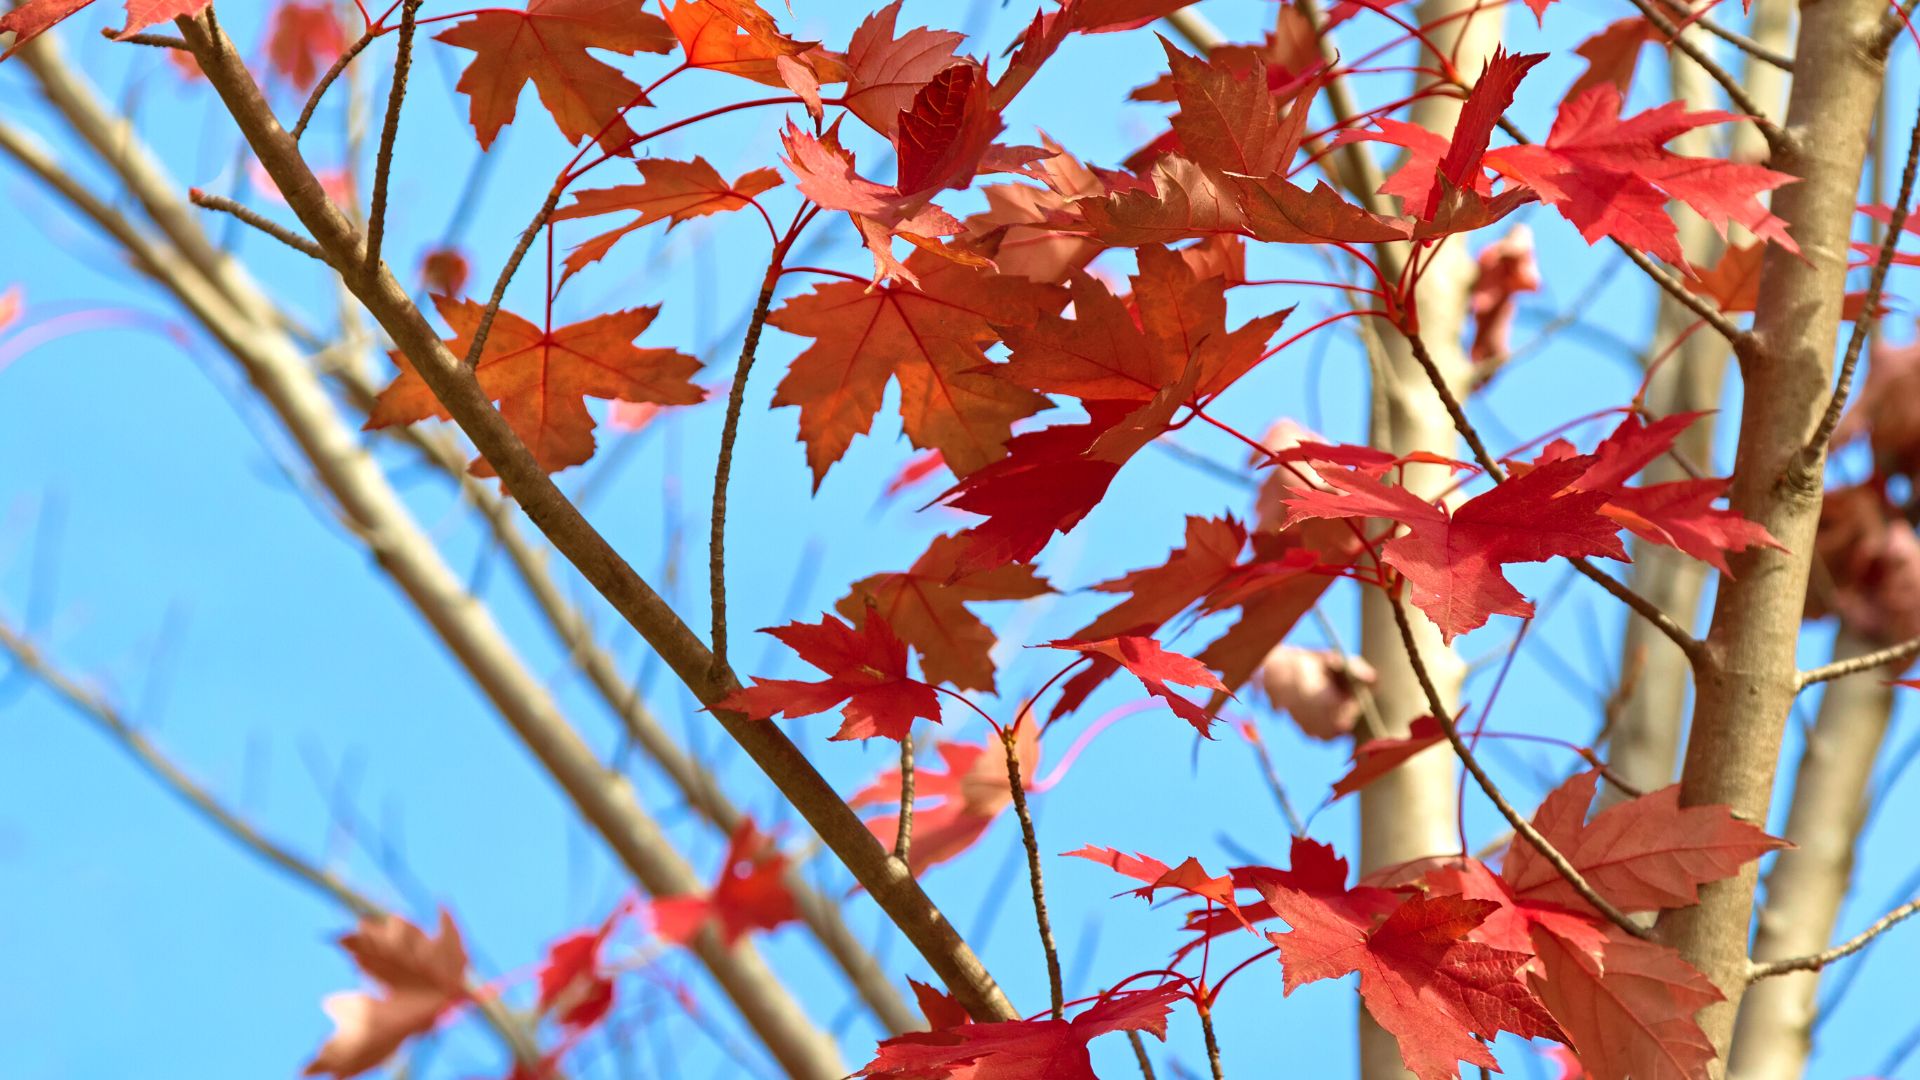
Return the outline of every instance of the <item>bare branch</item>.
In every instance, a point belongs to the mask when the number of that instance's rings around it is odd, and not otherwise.
[[[100,32],[102,36],[115,42],[149,47],[189,51],[186,43],[183,39],[168,35],[137,33],[123,36],[108,28],[102,28]]]
[[[380,264],[384,236],[389,184],[396,138],[410,71],[417,14],[423,0],[403,0],[397,50],[388,103],[377,152],[367,227],[365,267],[370,272]]]
[[[1840,945],[1816,954],[1752,965],[1749,974],[1749,982],[1794,972],[1817,971],[1827,965],[1861,950],[1881,934],[1908,918],[1920,912],[1920,898],[1892,910],[1859,934]]]
[[[1914,638],[1876,651],[1827,664],[1820,667],[1801,672],[1798,676],[1798,688],[1802,690],[1809,686],[1881,667],[1920,655],[1920,638]]]
[[[712,651],[716,665],[724,668],[728,663],[728,640],[725,553],[725,534],[728,488],[746,388],[786,254],[799,231],[802,221],[797,217],[793,228],[776,243],[752,311],[730,389],[717,460],[711,507],[709,565]]]
[[[1765,111],[1753,101],[1740,79],[1713,60],[1650,0],[1631,0],[1642,16],[1664,35],[1671,46],[1685,55],[1721,87],[1735,107],[1745,114],[1744,119],[1753,124],[1776,154],[1789,147],[1791,137],[1771,120]]]
[[[309,125],[322,99],[332,85],[345,71],[355,58],[371,44],[379,34],[370,27],[345,50],[319,79],[304,105],[291,133],[293,139],[298,142]]]
[[[1064,996],[1061,966],[1045,899],[1040,851],[1021,773],[1021,762],[1014,728],[1007,728],[1000,736],[1004,749],[1012,800],[1021,829],[1026,856],[1038,935],[1043,948],[1048,974],[1053,1020],[1064,1019]]]
[[[190,201],[197,206],[229,215],[298,252],[323,263],[327,262],[325,253],[310,240],[276,223],[234,200],[195,188],[189,191]]]
[[[913,737],[910,730],[901,740],[900,761],[901,790],[893,857],[910,866],[910,853],[915,795],[915,766]]]

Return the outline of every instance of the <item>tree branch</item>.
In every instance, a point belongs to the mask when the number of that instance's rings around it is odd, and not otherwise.
[[[716,666],[728,666],[728,638],[725,563],[725,534],[728,488],[745,391],[787,251],[798,235],[802,219],[796,217],[793,228],[776,242],[750,318],[730,389],[718,454],[711,507],[709,565],[712,650]]]
[[[1798,689],[1881,667],[1910,658],[1920,653],[1920,638],[1914,638],[1882,649],[1834,662],[1798,674]]]
[[[225,213],[246,224],[288,247],[319,262],[326,263],[326,254],[310,240],[270,220],[234,200],[195,188],[189,190],[189,199],[195,205],[210,210]]]
[[[1403,599],[1395,593],[1390,598],[1409,661],[1427,696],[1432,713],[1450,744],[1480,788],[1517,834],[1537,851],[1583,899],[1614,924],[1635,937],[1649,940],[1650,932],[1630,918],[1597,892],[1561,852],[1513,807],[1477,760],[1472,750],[1461,737],[1454,719],[1433,683],[1419,650]]]
[[[1755,126],[1776,154],[1791,147],[1791,138],[1751,98],[1742,81],[1711,58],[1650,0],[1631,0],[1642,16],[1664,35],[1672,47],[1684,54],[1721,87],[1735,107],[1745,114],[1744,118]]]
[[[1014,728],[1007,728],[1001,735],[1013,804],[1022,832],[1038,934],[1044,952],[1050,990],[1052,1017],[1056,1020],[1064,1019],[1064,999],[1062,971],[1045,899],[1040,851],[1021,773],[1021,762]]]
[[[380,263],[384,236],[389,184],[396,138],[410,71],[417,14],[423,0],[403,0],[397,50],[388,103],[377,151],[367,227],[365,268],[371,273]]]
[[[539,528],[661,656],[702,703],[712,707],[740,685],[679,617],[560,492],[410,299],[404,287],[383,270],[349,287],[401,350]],[[982,1020],[1012,1019],[1017,1014],[981,963],[902,864],[897,864],[779,727],[715,708],[715,718],[762,769],[907,936],[971,1014]],[[364,256],[364,241],[326,196],[289,137],[278,125],[244,63],[225,37],[189,20],[181,20],[182,31],[252,148],[323,249],[345,257]]]
[[[1816,971],[1833,962],[1859,951],[1880,935],[1906,919],[1920,912],[1920,898],[1896,908],[1882,917],[1864,931],[1840,945],[1816,954],[1756,964],[1749,971],[1749,982],[1794,972]]]
[[[348,67],[379,35],[370,27],[343,52],[320,78],[306,101],[291,132],[292,137],[297,143],[304,134],[325,94]]]

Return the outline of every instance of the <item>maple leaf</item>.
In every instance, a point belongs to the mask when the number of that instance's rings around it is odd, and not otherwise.
[[[1203,399],[1217,396],[1264,358],[1266,345],[1291,312],[1291,308],[1261,316],[1233,331],[1226,328],[1226,281],[1220,277],[1202,277],[1180,254],[1155,245],[1140,248],[1130,305],[1110,292],[1104,284],[1084,273],[1075,276],[1069,286],[1074,312],[1073,320],[1044,312],[1031,326],[1003,327],[1001,335],[1010,347],[1010,362],[993,370],[998,377],[1027,388],[1089,400],[1147,402],[1165,388],[1192,377],[1195,395]]]
[[[1551,134],[1544,145],[1506,147],[1487,152],[1485,161],[1498,172],[1533,189],[1578,228],[1590,244],[1605,236],[1680,266],[1684,264],[1675,226],[1665,209],[1669,197],[1683,201],[1724,233],[1729,223],[1742,225],[1756,236],[1798,253],[1784,222],[1758,201],[1758,196],[1796,178],[1751,164],[1679,156],[1664,149],[1664,143],[1697,127],[1740,119],[1722,111],[1687,112],[1683,103],[1671,102],[1622,120],[1623,94],[1617,86],[1601,83],[1562,103]]]
[[[1726,492],[1732,478],[1684,480],[1630,488],[1625,482],[1671,448],[1674,439],[1704,413],[1680,413],[1646,424],[1636,415],[1629,415],[1586,459],[1589,468],[1569,485],[1569,490],[1605,493],[1607,502],[1600,511],[1648,541],[1672,547],[1729,573],[1725,553],[1756,547],[1783,549],[1763,527],[1728,509],[1715,508],[1712,504]],[[1537,461],[1565,459],[1572,449],[1563,441],[1556,441],[1544,449]]]
[[[1414,720],[1405,736],[1372,738],[1354,748],[1352,768],[1332,786],[1332,798],[1338,800],[1361,789],[1414,756],[1445,741],[1439,722],[1430,714]]]
[[[1104,998],[1069,1020],[1039,1019],[968,1025],[904,1034],[881,1042],[876,1058],[854,1075],[863,1077],[942,1078],[966,1080],[1098,1080],[1092,1068],[1087,1043],[1102,1035],[1123,1031],[1142,1031],[1164,1040],[1169,1009],[1186,995],[1175,985],[1116,995]]]
[[[499,311],[475,370],[483,394],[500,403],[502,416],[549,473],[588,460],[594,452],[594,421],[582,398],[592,397],[664,404],[696,404],[705,394],[689,380],[701,362],[671,349],[636,347],[630,342],[652,323],[659,310],[656,305],[609,313],[547,332],[511,312]],[[429,418],[448,419],[449,415],[402,352],[391,354],[401,373],[377,398],[364,427],[370,430]],[[445,343],[455,357],[465,356],[485,308],[476,302],[435,296],[435,305],[456,335]],[[495,475],[484,459],[476,459],[469,470],[477,476]]]
[[[1063,290],[917,252],[906,261],[920,285],[886,284],[870,289],[856,282],[828,282],[787,301],[767,319],[772,326],[815,341],[794,360],[775,393],[774,404],[800,407],[800,431],[817,488],[857,435],[868,431],[891,379],[900,381],[903,426],[914,446],[939,450],[945,463],[964,476],[1004,456],[1013,422],[1047,407],[1045,398],[990,375],[985,351],[1007,329],[1029,325],[1066,302]]]
[[[1309,82],[1284,112],[1281,99],[1271,91],[1264,62],[1255,66],[1236,62],[1234,53],[1200,60],[1171,45],[1164,37],[1160,39],[1169,61],[1174,95],[1181,109],[1171,120],[1182,154],[1201,166],[1250,177],[1269,177],[1284,170],[1301,145],[1317,82]]]
[[[338,940],[359,968],[380,987],[378,993],[354,992],[330,995],[322,1003],[336,1030],[304,1070],[304,1075],[329,1075],[343,1080],[374,1068],[391,1056],[407,1039],[432,1029],[445,1012],[466,1000],[467,957],[458,928],[444,909],[434,938],[398,915],[363,918],[357,929]]]
[[[665,23],[630,0],[529,0],[526,10],[488,9],[438,35],[435,39],[477,54],[456,85],[470,100],[470,116],[481,148],[486,150],[515,115],[519,95],[530,81],[564,137],[572,144],[593,136],[608,150],[617,151],[629,144],[634,134],[620,116],[626,108],[647,103],[644,91],[617,69],[589,54],[590,49],[629,55],[667,52],[672,42]]]
[[[1128,855],[1116,849],[1087,845],[1081,849],[1064,853],[1064,857],[1083,858],[1106,866],[1118,873],[1146,883],[1127,892],[1150,900],[1158,889],[1167,888],[1193,895],[1216,904],[1244,924],[1246,920],[1235,899],[1235,884],[1231,876],[1210,876],[1195,858],[1189,857],[1176,867],[1171,867],[1157,859],[1139,854]]]
[[[601,963],[601,951],[615,924],[611,918],[596,929],[578,931],[552,944],[537,977],[539,1011],[553,1014],[563,1027],[577,1031],[591,1028],[606,1016],[614,1003],[615,985]]]
[[[1483,625],[1492,614],[1527,616],[1533,607],[1500,573],[1506,563],[1544,561],[1557,556],[1602,556],[1625,560],[1626,554],[1618,539],[1618,523],[1598,512],[1608,499],[1604,492],[1566,490],[1586,469],[1583,461],[1569,459],[1536,468],[1450,509],[1429,503],[1402,487],[1387,484],[1354,471],[1326,467],[1318,473],[1334,492],[1302,489],[1284,499],[1291,519],[1384,517],[1407,524],[1409,530],[1382,545],[1382,559],[1401,573],[1412,587],[1411,601],[1429,616],[1447,639]]]
[[[1497,1064],[1473,1033],[1489,1038],[1503,1030],[1525,1037],[1558,1035],[1558,1025],[1516,976],[1530,956],[1466,940],[1467,934],[1497,907],[1491,903],[1455,897],[1409,897],[1375,927],[1365,930],[1323,900],[1269,881],[1260,890],[1291,932],[1267,935],[1279,948],[1288,995],[1305,983],[1360,972],[1360,993],[1372,1018],[1396,1037],[1406,1067],[1422,1080],[1456,1077],[1459,1060],[1490,1068]]]
[[[895,277],[914,285],[918,276],[892,254],[891,241],[897,235],[934,254],[948,253],[933,238],[962,232],[960,222],[929,202],[932,192],[903,193],[898,187],[889,187],[864,178],[855,171],[854,156],[839,143],[839,119],[818,138],[790,123],[782,132],[785,162],[794,173],[800,193],[826,209],[847,212],[874,259],[874,285]]]
[[[725,72],[770,86],[791,86],[794,65],[803,66],[813,84],[845,81],[844,65],[813,42],[798,41],[780,32],[771,17],[752,0],[688,0],[675,6],[663,0],[662,8],[664,20],[683,50],[686,66]],[[790,60],[784,71],[779,61]]]
[[[268,61],[272,69],[285,77],[293,87],[306,91],[314,85],[322,71],[336,60],[348,46],[346,33],[331,2],[316,1],[281,3],[274,11],[267,46]]]
[[[1045,187],[1022,184],[993,184],[979,189],[989,209],[964,219],[969,241],[980,247],[991,245],[995,266],[1003,273],[1052,284],[1063,282],[1074,272],[1083,269],[1103,248],[1096,240],[1054,227],[1068,218],[1071,199],[1105,192],[1105,187],[1093,170],[1060,148],[1058,144],[1043,134],[1041,143],[1054,154],[1038,164]]]
[[[1368,884],[1347,887],[1348,863],[1327,845],[1296,834],[1291,840],[1289,868],[1281,869],[1264,866],[1235,867],[1229,872],[1237,889],[1261,892],[1271,888],[1286,888],[1316,900],[1363,931],[1371,928],[1403,902],[1401,894]],[[1201,946],[1206,941],[1251,924],[1281,917],[1266,899],[1256,899],[1241,905],[1239,917],[1219,908],[1195,910],[1189,914],[1184,929],[1199,935],[1176,952],[1176,960]]]
[[[870,609],[882,615],[900,638],[920,653],[922,675],[931,683],[946,682],[961,690],[995,691],[992,650],[996,637],[965,605],[975,602],[1026,599],[1051,592],[1049,585],[1030,567],[1012,565],[964,574],[956,573],[969,544],[955,536],[936,537],[908,571],[873,575],[856,582],[836,606],[841,615],[857,624]]]
[[[1737,818],[1724,806],[1680,806],[1678,784],[1606,808],[1589,821],[1584,820],[1598,781],[1598,773],[1590,771],[1572,777],[1544,799],[1534,817],[1535,826],[1596,891],[1623,911],[1634,912],[1688,906],[1698,902],[1698,886],[1734,875],[1743,864],[1788,844]],[[1554,903],[1582,911],[1587,903],[1530,844],[1515,844],[1501,874],[1518,898]]]
[[[1501,360],[1511,354],[1510,333],[1517,307],[1515,298],[1519,293],[1539,291],[1542,282],[1535,256],[1531,230],[1524,223],[1513,227],[1505,237],[1483,249],[1477,258],[1477,272],[1470,299],[1474,330],[1469,356],[1475,363],[1486,363]]]
[[[574,247],[564,261],[567,277],[602,257],[623,237],[656,221],[667,220],[669,229],[684,221],[702,216],[742,209],[751,204],[754,197],[784,182],[775,169],[754,169],[729,183],[701,156],[690,162],[661,159],[641,159],[634,163],[643,183],[574,192],[574,202],[555,211],[550,220],[560,221],[634,210],[638,215],[625,224]]]
[[[1573,48],[1573,52],[1587,60],[1588,68],[1567,90],[1565,98],[1574,98],[1595,85],[1611,84],[1624,93],[1629,89],[1643,46],[1650,44],[1665,44],[1665,36],[1645,17],[1636,15],[1611,23]]]
[[[1168,683],[1211,689],[1226,694],[1228,688],[1203,664],[1189,657],[1166,650],[1151,636],[1124,635],[1092,641],[1060,640],[1046,643],[1045,647],[1074,651],[1097,656],[1118,664],[1137,677],[1149,693],[1166,701],[1176,714],[1191,723],[1202,736],[1210,738],[1209,729],[1212,719],[1209,711],[1173,691]]]
[[[4,60],[52,27],[91,4],[94,0],[26,0],[22,4],[0,15],[0,33],[11,32],[15,34],[14,42],[0,58]],[[188,16],[196,16],[210,5],[211,0],[125,0],[126,25],[113,36],[122,41],[152,24]]]
[[[853,33],[844,58],[848,71],[842,103],[849,111],[880,134],[893,137],[902,113],[910,109],[919,93],[938,73],[955,63],[955,50],[966,40],[963,33],[917,27],[896,38],[895,26],[901,2],[896,1],[869,15]]]
[[[1728,246],[1714,266],[1707,268],[1694,268],[1684,283],[1691,292],[1710,298],[1726,314],[1754,312],[1758,304],[1761,273],[1765,265],[1766,244],[1760,241]],[[1851,321],[1863,317],[1867,296],[1863,290],[1845,293],[1841,318]]]
[[[754,685],[735,691],[713,707],[738,711],[762,721],[783,714],[793,717],[815,714],[843,703],[844,722],[832,740],[863,739],[881,736],[901,740],[909,733],[914,717],[940,722],[938,698],[933,687],[907,675],[908,651],[883,616],[870,611],[857,627],[825,614],[818,626],[799,622],[761,630],[781,641],[808,663],[826,673],[828,678],[814,682],[780,679],[756,679]]]
[[[24,309],[24,290],[20,285],[15,284],[0,292],[0,332],[3,332],[17,320]]]
[[[1686,964],[1674,951],[1609,929],[1599,957],[1549,930],[1539,929],[1532,936],[1540,971],[1527,976],[1535,993],[1558,1020],[1587,1073],[1600,1080],[1706,1080],[1716,1051],[1693,1017],[1701,1009],[1724,998],[1708,978]]]
[[[728,948],[755,930],[770,930],[799,918],[795,901],[785,882],[790,860],[779,852],[771,839],[759,831],[752,820],[744,817],[731,835],[716,885],[704,894],[655,898],[650,907],[656,935],[665,940],[688,946],[711,925]]]
[[[1352,733],[1361,713],[1359,688],[1372,685],[1378,677],[1373,667],[1363,657],[1349,656],[1330,650],[1312,650],[1283,645],[1270,652],[1260,666],[1259,685],[1275,708],[1287,713],[1305,735],[1325,742]]]
[[[996,818],[1013,802],[1003,749],[997,737],[990,737],[984,745],[942,740],[934,746],[944,768],[915,768],[913,830],[908,863],[916,877],[932,866],[953,859],[977,842]],[[898,768],[885,771],[847,801],[854,808],[901,805],[902,775]],[[1032,780],[1041,757],[1037,725],[1023,717],[1014,731],[1024,784]],[[868,828],[884,844],[891,845],[897,837],[898,817],[897,811],[867,819]]]
[[[933,1030],[967,1025],[972,1022],[970,1015],[954,995],[909,977],[907,981],[928,1023],[929,1028]]]
[[[1920,538],[1878,482],[1826,491],[1815,541],[1816,573],[1808,594],[1806,617],[1816,618],[1837,614],[1850,630],[1876,640],[1901,641],[1920,636]]]
[[[455,297],[462,295],[471,273],[470,264],[465,254],[457,248],[441,247],[430,250],[422,256],[420,264],[420,276],[422,283],[430,293]]]

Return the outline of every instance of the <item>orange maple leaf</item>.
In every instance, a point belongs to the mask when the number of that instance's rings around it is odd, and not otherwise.
[[[634,162],[643,179],[643,183],[574,192],[575,201],[551,215],[554,222],[626,211],[635,211],[639,215],[624,225],[601,234],[575,247],[564,260],[567,277],[605,256],[616,243],[630,233],[664,218],[672,226],[696,217],[741,209],[751,204],[753,197],[784,182],[776,170],[766,168],[750,171],[729,184],[705,158],[697,156],[690,162],[662,159],[644,159]]]
[[[584,405],[584,397],[667,404],[694,404],[704,399],[704,391],[689,381],[701,362],[672,349],[635,347],[631,342],[655,319],[657,305],[610,313],[553,330],[545,330],[510,312],[498,312],[475,371],[483,392],[499,404],[510,427],[525,442],[543,468],[550,472],[587,461],[594,453],[594,419]],[[401,373],[378,397],[365,425],[370,430],[430,418],[451,418],[403,353],[393,353]],[[435,304],[456,335],[446,343],[455,356],[465,356],[485,308],[476,302],[435,296]],[[484,459],[475,459],[469,470],[478,477],[495,475]]]

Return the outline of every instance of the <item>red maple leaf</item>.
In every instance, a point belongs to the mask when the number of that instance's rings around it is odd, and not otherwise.
[[[1312,897],[1363,930],[1373,926],[1403,902],[1401,894],[1369,884],[1347,887],[1348,863],[1328,845],[1297,835],[1291,841],[1288,869],[1261,866],[1234,867],[1230,872],[1236,889],[1260,892],[1279,886]],[[1184,929],[1199,935],[1180,949],[1175,956],[1185,956],[1207,940],[1232,932],[1243,925],[1272,920],[1280,916],[1264,897],[1241,904],[1239,917],[1220,908],[1195,910],[1189,914]]]
[[[723,944],[730,948],[751,931],[769,930],[799,918],[794,900],[784,880],[790,862],[750,819],[743,819],[732,834],[715,886],[706,894],[655,898],[650,908],[656,935],[666,940],[687,946],[710,925],[715,928]]]
[[[1208,710],[1172,690],[1169,683],[1215,690],[1225,695],[1228,687],[1202,663],[1192,658],[1166,650],[1151,636],[1124,635],[1092,641],[1052,641],[1044,646],[1097,656],[1118,664],[1137,677],[1149,693],[1166,701],[1176,714],[1191,723],[1201,735],[1208,737],[1212,717]]]
[[[828,674],[828,678],[814,682],[780,679],[756,679],[754,685],[734,692],[713,707],[739,711],[754,719],[812,715],[842,704],[843,723],[831,739],[905,738],[916,716],[939,722],[938,696],[931,686],[907,675],[908,651],[883,616],[869,611],[857,628],[828,614],[816,625],[798,622],[761,631],[779,639],[808,663]]]
[[[312,2],[288,2],[280,4],[274,11],[267,46],[267,55],[271,69],[284,76],[295,89],[311,89],[323,70],[334,62],[348,46],[347,36],[333,5],[322,0]]]
[[[1528,972],[1529,985],[1558,1021],[1588,1075],[1598,1078],[1629,1077],[1640,1080],[1706,1080],[1716,1055],[1712,1044],[1693,1017],[1699,1010],[1724,998],[1712,982],[1668,949],[1609,928],[1599,956],[1551,931],[1537,928],[1533,936],[1538,972]]]
[[[1501,1030],[1527,1037],[1559,1035],[1559,1027],[1516,975],[1531,957],[1467,940],[1467,936],[1497,905],[1454,897],[1408,897],[1374,928],[1362,928],[1326,902],[1283,885],[1263,884],[1260,891],[1292,931],[1267,935],[1279,947],[1287,994],[1309,982],[1360,972],[1360,993],[1374,1019],[1397,1038],[1406,1067],[1422,1080],[1457,1077],[1459,1060],[1486,1067],[1497,1065],[1488,1050],[1472,1034],[1491,1038]]]
[[[1698,901],[1698,885],[1730,877],[1745,863],[1787,845],[1756,826],[1735,819],[1726,806],[1680,806],[1678,784],[1609,807],[1586,821],[1599,776],[1591,770],[1572,777],[1541,802],[1533,823],[1599,894],[1625,912],[1648,911],[1692,905]],[[1529,844],[1515,842],[1501,873],[1516,897],[1586,910],[1586,900]]]
[[[1483,249],[1477,257],[1477,272],[1470,299],[1474,323],[1474,332],[1469,355],[1474,362],[1482,364],[1504,360],[1511,353],[1510,332],[1517,308],[1516,297],[1521,293],[1538,291],[1543,283],[1536,259],[1531,231],[1524,223],[1513,227],[1506,236]]]
[[[917,768],[915,772],[913,828],[908,862],[916,877],[934,865],[952,859],[972,846],[1012,801],[1003,747],[994,736],[983,745],[943,740],[935,744],[943,769]],[[887,846],[896,841],[902,777],[898,768],[885,771],[847,801],[852,807],[891,806],[897,811],[867,819],[868,828]],[[1041,758],[1037,725],[1023,718],[1015,732],[1023,783],[1030,782]]]
[[[628,0],[530,0],[525,10],[488,9],[436,36],[436,40],[477,53],[456,86],[471,99],[470,116],[481,148],[490,147],[501,129],[515,118],[518,97],[529,81],[569,143],[595,136],[608,151],[628,146],[634,134],[620,117],[624,109],[647,102],[641,87],[588,51],[599,50],[628,55],[668,52],[673,42],[664,20]]]
[[[790,299],[768,318],[771,326],[814,340],[793,362],[777,390],[773,403],[800,407],[799,437],[805,442],[816,488],[858,435],[868,431],[891,381],[900,383],[903,427],[914,446],[940,450],[944,463],[963,476],[1005,456],[1012,423],[1047,407],[1044,397],[994,376],[985,352],[1006,328],[1026,327],[1066,302],[1064,290],[950,261],[928,252],[917,252],[906,261],[919,285],[886,284],[871,288],[855,282],[829,282]]]
[[[597,929],[579,931],[562,938],[551,946],[537,976],[539,1009],[543,1013],[551,1013],[563,1027],[576,1031],[592,1028],[605,1017],[614,1003],[615,984],[601,962],[601,952],[616,922],[611,917]]]
[[[936,537],[908,571],[873,575],[856,582],[835,607],[843,616],[858,623],[870,609],[882,615],[902,640],[919,651],[923,677],[933,683],[947,682],[959,690],[995,691],[992,649],[997,638],[965,605],[976,602],[1027,599],[1050,592],[1049,584],[1029,567],[1012,565],[970,573],[956,573],[968,544],[954,535]]]
[[[910,108],[919,91],[937,74],[956,62],[955,51],[965,40],[966,34],[922,27],[910,29],[896,38],[895,26],[901,3],[896,1],[869,15],[853,33],[845,57],[848,73],[842,102],[853,114],[880,134],[891,137],[895,133],[901,114]]]
[[[1573,52],[1587,60],[1589,68],[1567,89],[1566,98],[1574,98],[1595,85],[1611,84],[1624,93],[1629,90],[1643,47],[1648,44],[1665,44],[1665,37],[1646,17],[1637,15],[1611,23],[1573,48]]]
[[[1497,171],[1533,189],[1575,225],[1590,244],[1604,235],[1672,263],[1684,264],[1675,226],[1665,210],[1670,197],[1684,202],[1724,232],[1729,222],[1741,225],[1760,238],[1798,252],[1783,222],[1758,201],[1758,196],[1795,178],[1755,165],[1677,155],[1664,149],[1664,143],[1697,127],[1740,119],[1722,111],[1688,113],[1683,103],[1671,102],[1622,120],[1623,92],[1611,84],[1600,84],[1563,103],[1550,136],[1544,145],[1507,147],[1487,152],[1486,162]]]
[[[770,86],[788,86],[800,94],[810,84],[816,96],[818,84],[844,81],[846,74],[843,63],[813,42],[795,40],[780,31],[772,18],[753,0],[687,0],[676,5],[663,0],[662,9],[665,22],[682,48],[687,67],[725,72]],[[800,85],[794,85],[795,79],[805,79]]]
[[[1230,876],[1213,876],[1207,873],[1196,858],[1189,857],[1177,866],[1171,867],[1157,859],[1139,854],[1128,855],[1116,849],[1088,846],[1066,853],[1064,857],[1077,857],[1105,865],[1116,872],[1143,882],[1143,886],[1126,892],[1150,900],[1159,889],[1168,888],[1210,901],[1244,924],[1246,920],[1236,901],[1234,879]]]
[[[1383,517],[1405,523],[1409,530],[1382,545],[1382,560],[1400,572],[1412,587],[1411,601],[1430,617],[1448,639],[1482,625],[1491,614],[1530,615],[1533,607],[1500,573],[1506,563],[1544,561],[1557,556],[1603,556],[1625,560],[1626,554],[1617,537],[1619,524],[1598,512],[1608,499],[1603,492],[1569,490],[1569,485],[1586,471],[1584,461],[1571,459],[1543,466],[1482,493],[1453,510],[1427,502],[1406,489],[1352,471],[1325,467],[1317,472],[1338,494],[1303,488],[1285,499],[1290,519]]]
[[[1378,737],[1359,744],[1354,748],[1352,765],[1348,773],[1332,786],[1332,798],[1338,800],[1361,789],[1423,751],[1445,741],[1439,722],[1431,715],[1418,718],[1411,724],[1407,735],[1399,737]]]
[[[875,1059],[854,1075],[868,1077],[973,1080],[1095,1080],[1087,1043],[1099,1036],[1122,1031],[1144,1031],[1164,1040],[1170,1006],[1186,996],[1177,986],[1169,986],[1132,993],[1120,993],[1097,1002],[1070,1020],[1038,1019],[958,1026],[902,1035],[883,1041]]]
[[[605,256],[616,243],[630,233],[663,219],[668,221],[668,228],[697,217],[737,210],[752,204],[754,197],[784,182],[774,169],[753,169],[729,184],[704,158],[696,156],[691,163],[653,157],[634,162],[643,183],[574,192],[574,202],[556,211],[550,220],[559,221],[629,211],[638,215],[625,224],[574,247],[564,260],[567,277]]]
[[[467,999],[466,979],[467,957],[460,934],[449,913],[441,911],[438,933],[432,937],[402,917],[390,915],[363,919],[357,929],[339,940],[359,968],[380,987],[376,993],[352,992],[329,995],[322,1004],[336,1029],[305,1069],[304,1075],[329,1075],[343,1080],[374,1068],[391,1056],[407,1039],[432,1029],[446,1012]]]
[[[0,15],[0,33],[12,32],[16,35],[13,44],[0,58],[5,60],[47,30],[91,4],[94,0],[26,0],[19,6]],[[126,25],[114,35],[120,41],[153,24],[185,16],[196,16],[208,7],[212,0],[125,0]]]
[[[606,314],[548,331],[517,315],[501,309],[494,321],[475,370],[482,392],[500,404],[502,416],[548,472],[587,461],[595,451],[594,421],[582,398],[586,397],[685,405],[702,401],[705,393],[689,380],[701,362],[672,349],[635,347],[631,341],[650,325],[660,309],[654,305]],[[431,418],[448,419],[447,413],[403,352],[391,354],[401,373],[379,395],[364,426],[369,430]],[[445,343],[455,357],[465,357],[485,309],[476,302],[435,296],[435,305],[456,335]],[[484,459],[475,459],[469,470],[480,477],[495,475]]]

